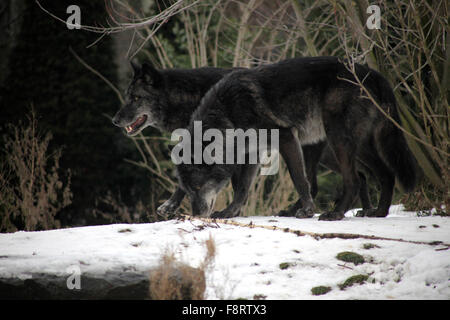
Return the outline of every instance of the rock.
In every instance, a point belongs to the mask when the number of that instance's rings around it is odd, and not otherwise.
[[[80,289],[74,288],[69,290],[67,282],[70,275],[67,274],[59,275],[48,273],[32,273],[27,279],[13,278],[0,278],[0,300],[15,299],[38,300],[75,300],[84,299],[88,300],[105,299],[132,299],[136,300],[153,298],[149,293],[149,284],[152,280],[148,277],[157,276],[154,269],[148,272],[137,272],[109,271],[103,274],[82,274],[79,279]],[[181,269],[171,268],[169,274],[170,280],[181,288],[179,299],[195,299],[203,295],[206,285],[203,270],[187,267]]]
[[[148,292],[148,273],[108,272],[102,275],[81,274],[80,279],[80,289],[75,288],[69,289],[67,284],[67,280],[70,275],[58,275],[46,273],[33,273],[30,278],[26,279],[12,278],[0,278],[0,299],[31,299],[35,300],[48,299],[143,299],[147,298]]]

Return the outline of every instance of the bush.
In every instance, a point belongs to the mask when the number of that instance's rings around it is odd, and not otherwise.
[[[4,148],[2,157],[6,160],[0,169],[0,212],[2,216],[0,227],[1,232],[10,232],[18,229],[33,230],[45,230],[59,227],[59,221],[55,219],[56,214],[71,203],[72,194],[70,190],[70,170],[65,186],[59,176],[59,159],[61,155],[60,148],[51,154],[47,149],[52,136],[50,132],[44,135],[38,132],[37,123],[34,112],[28,118],[29,125],[9,126],[11,134],[4,137]]]
[[[183,262],[177,260],[174,252],[168,249],[162,256],[159,266],[149,273],[149,298],[153,300],[201,300],[205,299],[206,281],[206,276],[213,266],[216,253],[216,247],[214,239],[210,236],[204,243],[206,250],[205,256],[199,267],[194,268]]]

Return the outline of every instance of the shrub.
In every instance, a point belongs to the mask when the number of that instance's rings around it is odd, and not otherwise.
[[[210,236],[204,243],[206,251],[204,259],[197,268],[192,267],[187,264],[177,260],[173,251],[167,250],[162,256],[159,265],[149,273],[149,298],[155,300],[202,300],[205,298],[206,280],[207,273],[212,271],[213,266],[216,254],[216,247],[214,239]]]
[[[52,136],[50,132],[44,135],[38,132],[37,121],[33,110],[28,118],[29,125],[9,126],[11,134],[4,137],[4,147],[2,157],[6,160],[0,169],[0,210],[2,214],[2,218],[0,227],[1,231],[14,231],[18,229],[31,230],[43,230],[59,227],[59,221],[55,219],[56,214],[71,203],[72,194],[70,190],[70,172],[69,170],[66,185],[62,182],[59,176],[59,159],[61,155],[61,149],[49,154],[48,146]]]

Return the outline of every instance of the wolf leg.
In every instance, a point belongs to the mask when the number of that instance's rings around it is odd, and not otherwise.
[[[366,179],[366,175],[361,172],[357,172],[360,178],[360,187],[359,194],[361,202],[362,207],[364,210],[368,210],[372,209],[371,203],[368,191],[367,181]]]
[[[317,166],[319,163],[331,170],[337,173],[341,173],[339,165],[333,150],[327,142],[322,141],[323,142],[313,145],[302,146],[303,150],[308,179],[311,185],[311,193],[314,199],[318,191],[317,180]],[[372,208],[368,192],[366,177],[364,173],[360,171],[357,171],[361,182],[359,194],[363,209],[370,209]],[[362,163],[358,162],[358,169],[366,168]],[[339,198],[336,202],[340,202]]]
[[[377,153],[373,153],[370,157],[366,155],[364,157],[364,162],[368,164],[369,167],[375,175],[379,181],[381,188],[381,192],[379,201],[377,209],[365,209],[358,211],[356,216],[363,217],[361,216],[376,217],[387,217],[392,198],[395,181],[395,177],[389,169],[378,156],[373,156]]]
[[[314,204],[311,196],[310,185],[308,181],[305,169],[305,165],[303,155],[302,148],[298,139],[290,129],[280,130],[280,152],[287,165],[291,178],[298,193],[300,198],[295,205],[288,209],[280,212],[279,215],[284,216],[294,216],[298,218],[308,218],[314,216]]]
[[[324,149],[326,145],[325,140],[316,144],[310,145],[306,145],[302,146],[302,148],[304,159],[306,170],[308,180],[311,186],[311,195],[314,199],[318,192],[317,177],[317,167],[321,158]]]
[[[186,193],[178,186],[175,191],[170,198],[157,208],[156,213],[161,216],[167,218],[168,218],[175,213],[175,212],[179,207]]]
[[[255,164],[244,164],[239,174],[233,175],[232,180],[232,184],[234,192],[234,197],[232,203],[228,207],[221,211],[217,211],[212,214],[210,218],[230,218],[238,216],[242,207],[246,202],[248,198],[248,193],[251,185],[259,169],[259,165]]]
[[[332,141],[331,142],[338,161],[343,179],[344,188],[343,193],[338,202],[334,211],[325,213],[320,216],[318,220],[341,220],[344,216],[345,212],[350,208],[355,201],[359,190],[360,190],[360,183],[358,174],[355,167],[355,158],[356,148],[351,143],[344,141]]]

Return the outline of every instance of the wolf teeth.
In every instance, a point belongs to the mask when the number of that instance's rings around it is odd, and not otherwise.
[[[128,132],[128,133],[132,131],[132,127],[130,126],[126,126],[128,127],[125,127],[127,132]]]

